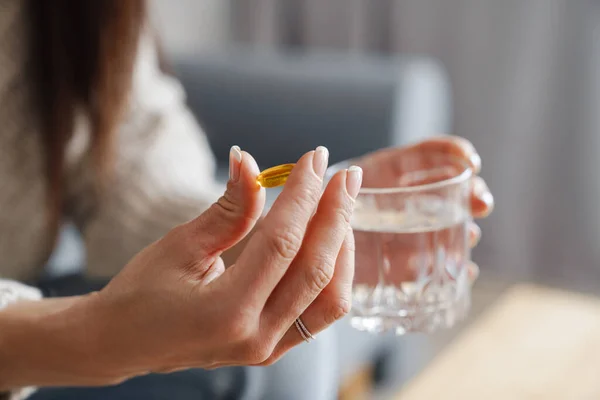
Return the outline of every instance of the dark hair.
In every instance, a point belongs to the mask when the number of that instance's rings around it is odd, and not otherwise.
[[[44,135],[50,217],[51,228],[56,232],[59,223],[63,205],[65,147],[72,134],[75,113],[78,108],[86,113],[91,125],[91,154],[97,176],[97,182],[103,182],[110,167],[112,138],[125,106],[130,85],[139,36],[145,22],[146,5],[144,0],[29,0],[32,18],[32,46],[39,85],[40,109],[42,113],[42,134]]]

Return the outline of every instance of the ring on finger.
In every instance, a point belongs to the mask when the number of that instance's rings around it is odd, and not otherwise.
[[[295,321],[294,323],[296,328],[299,332],[304,341],[308,343],[312,340],[315,340],[315,338],[306,327],[304,323],[302,321],[300,317],[298,317]]]

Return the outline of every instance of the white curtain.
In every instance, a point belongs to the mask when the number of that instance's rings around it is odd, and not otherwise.
[[[483,174],[496,196],[498,209],[483,223],[484,237],[474,256],[487,268],[513,275],[560,278],[569,275],[581,282],[600,275],[600,95],[600,2],[588,0],[230,0],[232,37],[234,41],[255,46],[278,48],[326,48],[356,52],[425,53],[440,60],[447,69],[453,90],[454,133],[467,137],[477,146],[484,160]]]
[[[150,0],[149,5],[151,21],[153,25],[159,32],[162,45],[170,57],[183,58],[197,55],[198,53],[220,49],[227,44],[230,38],[229,17],[230,13],[228,0]]]

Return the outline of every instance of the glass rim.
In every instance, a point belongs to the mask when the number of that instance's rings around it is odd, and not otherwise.
[[[458,157],[441,153],[435,153],[437,154],[444,155],[448,159],[456,161],[464,167],[464,170],[459,174],[450,178],[430,183],[412,186],[403,186],[384,188],[377,188],[361,187],[359,191],[358,195],[365,194],[388,194],[407,193],[439,189],[457,184],[461,184],[469,179],[473,176],[473,170],[467,161]],[[331,179],[334,174],[343,169],[347,168],[352,165],[360,165],[359,160],[363,157],[359,157],[338,162],[332,165],[326,171],[327,181]]]

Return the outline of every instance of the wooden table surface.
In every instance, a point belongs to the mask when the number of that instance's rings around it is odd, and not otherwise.
[[[529,285],[519,285],[511,288],[441,353],[394,398],[398,400],[458,399],[463,400],[585,400],[600,399],[600,299],[579,294]]]

